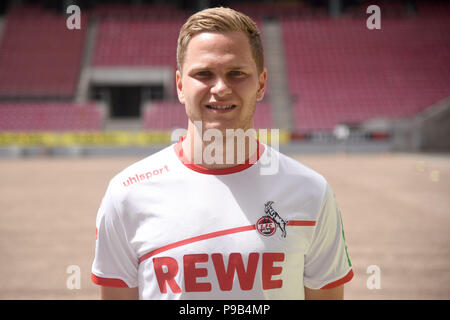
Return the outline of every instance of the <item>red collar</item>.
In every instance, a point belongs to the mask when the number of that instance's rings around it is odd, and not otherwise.
[[[216,169],[212,169],[206,168],[198,164],[193,163],[185,157],[182,146],[182,142],[186,137],[181,137],[177,144],[174,147],[175,152],[178,157],[183,164],[190,169],[197,172],[204,174],[219,175],[223,175],[240,172],[250,167],[259,160],[265,149],[264,145],[257,140],[258,145],[257,146],[257,152],[244,163],[228,168]]]

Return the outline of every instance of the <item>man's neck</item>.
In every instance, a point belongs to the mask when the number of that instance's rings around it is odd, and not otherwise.
[[[230,130],[224,132],[217,130],[199,130],[196,127],[188,129],[186,138],[182,142],[183,153],[187,160],[208,169],[221,169],[228,168],[243,164],[249,161],[250,157],[254,156],[258,151],[258,141],[256,135],[256,131],[252,128],[245,130]]]

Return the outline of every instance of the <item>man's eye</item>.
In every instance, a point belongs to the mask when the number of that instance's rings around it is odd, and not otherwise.
[[[232,71],[229,73],[233,76],[243,76],[244,74],[243,72],[239,71]]]
[[[199,72],[195,75],[202,77],[206,77],[211,76],[211,72],[209,71],[201,71]]]

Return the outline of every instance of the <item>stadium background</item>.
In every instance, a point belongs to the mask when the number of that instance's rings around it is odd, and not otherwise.
[[[89,279],[95,239],[95,215],[109,179],[125,166],[170,144],[175,129],[186,128],[184,109],[177,101],[174,83],[176,40],[180,26],[191,13],[202,8],[220,5],[233,7],[253,17],[262,31],[269,77],[268,91],[255,116],[255,127],[280,129],[280,149],[324,175],[332,185],[342,210],[347,242],[356,277],[346,288],[346,299],[450,299],[450,199],[450,117],[450,5],[443,1],[354,1],[342,0],[316,1],[91,1],[3,1],[0,5],[0,208],[0,299],[89,299],[98,297],[98,289]],[[374,3],[381,8],[381,29],[368,30],[366,8]],[[81,29],[67,29],[67,7],[72,4],[81,7]],[[68,266],[79,266],[81,289],[67,288]],[[369,290],[367,281],[371,275],[366,269],[373,265],[380,267],[381,288]]]

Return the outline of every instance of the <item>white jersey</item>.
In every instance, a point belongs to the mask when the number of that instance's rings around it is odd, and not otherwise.
[[[312,289],[331,288],[349,281],[353,275],[346,247],[341,217],[332,191],[324,178],[311,169],[265,145],[260,144],[259,153],[277,157],[278,169],[275,174],[261,175],[261,160],[225,169],[208,170],[184,159],[181,141],[128,167],[112,179],[101,204],[96,221],[97,231],[96,251],[92,269],[92,280],[99,285],[118,287],[139,287],[139,299],[304,299],[304,286]]]

